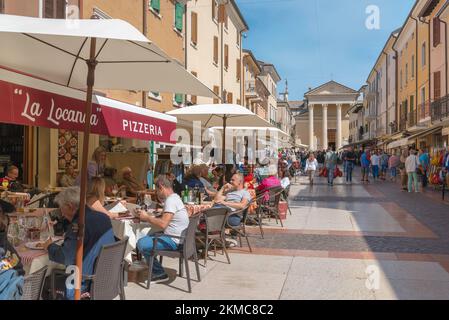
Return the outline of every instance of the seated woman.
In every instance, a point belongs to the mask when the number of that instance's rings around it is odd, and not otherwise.
[[[117,169],[110,167],[106,167],[104,170],[105,191],[105,195],[108,196],[115,196],[112,191],[115,185],[117,188],[117,182],[114,178],[117,172]]]
[[[281,186],[280,180],[278,179],[277,174],[277,169],[275,165],[270,165],[268,169],[268,177],[264,178],[261,182],[259,186],[257,187],[257,191],[260,193],[264,192],[269,189],[277,186]]]
[[[290,175],[288,170],[286,169],[280,172],[280,176],[281,180],[280,183],[283,189],[287,188],[290,184]]]
[[[89,186],[88,192],[86,196],[86,205],[94,211],[100,212],[105,214],[112,219],[117,218],[118,214],[114,213],[110,213],[104,206],[105,194],[105,182],[103,178],[97,177],[92,177]]]

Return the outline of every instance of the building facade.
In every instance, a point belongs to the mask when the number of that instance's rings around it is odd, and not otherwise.
[[[349,137],[349,117],[346,117],[348,111],[357,101],[360,92],[358,92],[334,81],[331,81],[316,88],[312,89],[305,94],[305,103],[306,107],[295,116],[296,120],[296,134],[297,140],[302,144],[307,141],[310,150],[322,150],[331,147],[337,150],[348,143]]]
[[[192,0],[187,3],[187,31],[185,37],[186,59],[186,69],[197,77],[221,98],[222,103],[242,104],[244,87],[242,77],[242,33],[248,31],[248,26],[234,0],[225,1],[209,0]],[[204,104],[219,103],[220,99],[215,99],[192,96],[188,96],[186,101],[190,104]]]
[[[243,105],[260,117],[268,121],[268,99],[270,95],[270,92],[260,77],[262,70],[256,58],[250,50],[243,50],[243,76],[244,86],[243,95],[244,93]]]
[[[279,121],[277,119],[277,103],[278,97],[277,88],[277,84],[281,79],[281,78],[276,69],[274,65],[260,60],[258,62],[262,70],[261,74],[259,77],[260,79],[268,90],[270,94],[269,93],[267,104],[267,119],[273,126],[280,127]]]

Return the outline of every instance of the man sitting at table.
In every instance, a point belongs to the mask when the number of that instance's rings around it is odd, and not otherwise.
[[[78,231],[78,225],[80,198],[80,191],[79,187],[71,187],[62,191],[55,197],[55,201],[59,206],[65,221],[65,231],[63,244],[59,244],[53,243],[51,238],[44,243],[43,248],[48,251],[49,260],[66,266],[75,265]],[[107,215],[97,212],[86,206],[85,211],[85,221],[83,259],[83,274],[88,275],[93,274],[94,263],[102,247],[108,244],[114,243],[115,239],[110,218]],[[67,289],[66,298],[73,299],[74,289]],[[82,289],[87,290],[87,285],[84,283]]]
[[[9,191],[16,192],[24,192],[25,188],[17,179],[19,175],[19,168],[13,165],[8,167],[6,176],[4,178],[0,179],[0,184],[3,184],[4,180],[8,182],[8,187]]]
[[[240,174],[234,174],[231,178],[230,183],[225,184],[218,192],[214,199],[215,207],[228,207],[231,211],[235,211],[243,209],[248,206],[251,200],[251,196],[248,191],[244,187],[244,177]],[[228,224],[231,226],[239,226],[241,222],[242,217],[237,214],[233,214],[228,217]]]
[[[155,217],[148,214],[144,211],[139,211],[140,220],[144,222],[149,222],[151,225],[162,229],[165,235],[158,238],[157,247],[158,250],[176,250],[183,241],[182,237],[185,236],[185,232],[189,224],[189,218],[185,207],[180,197],[173,190],[171,181],[164,175],[160,175],[155,182],[158,198],[164,201],[164,205],[161,217]],[[153,236],[149,235],[140,239],[137,244],[137,248],[141,251],[148,262],[153,248]],[[157,259],[154,259],[151,282],[155,283],[167,280],[168,276],[162,266]],[[175,237],[181,237],[180,239]]]
[[[137,180],[133,175],[132,173],[132,169],[129,167],[124,167],[121,172],[122,174],[122,179],[121,184],[126,187],[126,192],[128,196],[136,196],[139,191],[141,191],[145,190],[145,187],[140,183]]]

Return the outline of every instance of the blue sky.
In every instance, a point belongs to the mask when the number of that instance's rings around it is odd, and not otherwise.
[[[357,90],[363,85],[379,54],[391,32],[402,25],[415,1],[411,0],[235,0],[250,28],[244,43],[244,48],[252,50],[258,60],[274,63],[283,80],[278,86],[278,91],[283,93],[285,78],[289,83],[289,100],[301,100],[309,87],[315,87],[332,79]],[[371,5],[376,5],[380,11],[380,30],[369,30],[364,26],[368,16],[365,9]]]

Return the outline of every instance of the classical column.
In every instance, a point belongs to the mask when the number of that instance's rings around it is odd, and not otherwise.
[[[311,150],[315,150],[314,143],[314,105],[312,104],[310,104],[308,108],[309,108],[309,149]]]
[[[323,143],[322,144],[322,148],[325,150],[327,150],[328,146],[328,127],[327,116],[328,106],[327,104],[323,104],[322,106],[323,114],[323,126],[322,130],[323,130],[322,134],[323,138],[322,139]]]
[[[342,122],[341,124],[342,118],[342,104],[337,104],[337,127],[336,146],[336,150],[337,150],[341,147],[342,139]]]

